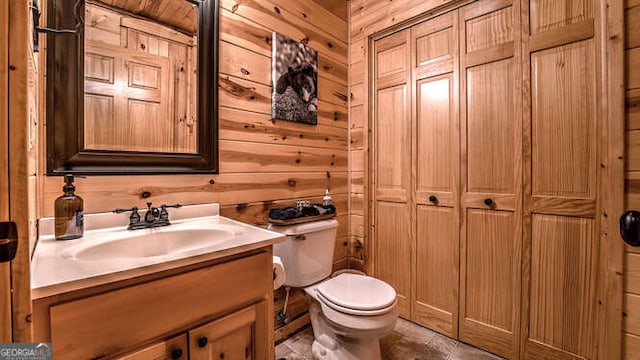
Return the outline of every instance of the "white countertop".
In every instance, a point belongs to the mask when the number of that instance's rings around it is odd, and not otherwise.
[[[153,272],[155,267],[164,270],[168,264],[176,267],[257,249],[284,240],[283,234],[235,221],[218,215],[219,209],[217,204],[187,206],[170,211],[171,225],[157,228],[136,230],[126,230],[128,214],[90,214],[85,217],[85,230],[83,238],[72,240],[56,241],[53,235],[53,218],[40,219],[40,236],[31,263],[31,286],[37,297],[55,294],[54,289],[63,284],[66,289],[73,288],[73,282],[87,283],[86,279],[97,279],[90,284],[100,284],[99,278],[108,276],[109,281],[126,278],[128,270],[143,269],[146,274]],[[227,235],[223,241],[217,241],[190,249],[184,249],[176,253],[161,254],[156,256],[137,257],[126,254],[118,254],[98,259],[83,258],[77,255],[93,245],[123,238],[143,236],[138,241],[145,241],[144,247],[155,246],[151,239],[145,239],[146,235],[170,235],[177,230],[194,229],[200,230],[223,229]],[[146,210],[141,210],[142,217]],[[116,278],[112,274],[120,274]]]

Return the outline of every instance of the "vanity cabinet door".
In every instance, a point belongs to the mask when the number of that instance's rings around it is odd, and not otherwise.
[[[260,341],[260,350],[272,337],[265,329],[271,324],[266,303],[261,299],[272,299],[272,268],[270,251],[257,254],[176,275],[58,304],[49,307],[48,316],[46,312],[41,312],[38,318],[45,324],[50,321],[48,330],[41,325],[36,336],[56,344],[53,349],[55,359],[89,359],[134,348],[164,334],[176,333],[194,324],[199,324],[205,319],[237,309],[245,304],[255,303],[258,318],[255,335]],[[37,303],[35,308],[41,308],[43,304]]]
[[[259,337],[259,333],[262,329],[259,318],[261,317],[260,308],[266,304],[262,303],[255,304],[189,331],[190,360],[199,360],[222,359],[228,360],[261,359],[269,359],[270,351],[255,343]]]
[[[117,360],[182,360],[188,359],[187,348],[187,338],[186,333],[155,344],[151,345],[128,354],[117,358]]]

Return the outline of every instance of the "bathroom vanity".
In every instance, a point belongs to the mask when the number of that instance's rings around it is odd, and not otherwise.
[[[273,359],[273,291],[272,244],[283,239],[280,234],[216,216],[179,220],[164,229],[150,229],[148,236],[130,239],[112,235],[122,230],[97,229],[89,232],[76,243],[54,241],[43,235],[36,250],[32,267],[34,342],[52,342],[54,359],[157,359]],[[214,230],[210,245],[180,252],[177,247],[168,246],[159,234],[167,233],[179,238],[181,230],[194,238],[195,230],[201,231]],[[109,252],[110,259],[100,259],[98,254],[88,250],[112,251],[122,240],[131,250],[120,258]],[[151,245],[152,256],[128,244],[139,240]],[[223,242],[216,238],[228,230],[234,237],[225,236]],[[153,240],[158,240],[157,246],[165,245],[165,252],[153,247]],[[91,223],[91,215],[87,215],[87,224]],[[124,231],[131,236],[136,231]]]

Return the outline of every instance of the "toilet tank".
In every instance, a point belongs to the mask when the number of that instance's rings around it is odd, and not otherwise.
[[[286,234],[286,241],[274,244],[273,251],[275,256],[279,256],[282,260],[286,276],[285,286],[298,287],[304,287],[310,285],[326,278],[331,274],[338,221],[332,219],[287,226],[270,225],[268,229]]]

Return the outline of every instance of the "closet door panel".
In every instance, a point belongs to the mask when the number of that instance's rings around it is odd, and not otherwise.
[[[593,40],[587,40],[531,54],[532,80],[532,192],[532,196],[548,196],[568,198],[594,198],[596,185],[596,167],[594,166],[596,157],[596,131],[595,71],[594,56],[588,56],[594,52]]]
[[[376,41],[375,46],[375,96],[374,103],[375,109],[372,127],[374,131],[374,144],[375,148],[373,165],[376,199],[399,202],[406,202],[410,200],[411,162],[411,113],[410,109],[411,99],[409,83],[409,54],[408,31],[403,31]]]
[[[514,287],[514,280],[516,276],[513,265],[514,259],[513,254],[516,248],[514,233],[514,212],[471,209],[467,213],[467,242],[466,246],[467,266],[465,271],[467,300],[465,304],[466,321],[473,321],[483,323],[511,333],[514,329],[513,319],[515,311],[503,311],[512,308],[511,301],[518,291]]]
[[[410,296],[411,266],[411,250],[410,209],[407,204],[378,201],[376,211],[375,251],[375,276],[390,284],[397,291],[398,303],[401,317],[410,318],[410,305],[409,300]]]
[[[446,75],[417,81],[416,88],[416,115],[417,123],[416,140],[417,144],[416,163],[416,203],[429,203],[429,196],[436,196],[439,205],[454,206],[454,189],[456,184],[452,179],[457,173],[457,162],[452,162],[452,155],[456,152],[451,143],[457,131],[454,117],[457,113],[453,96],[453,74]]]
[[[515,233],[517,220],[513,212],[473,209],[467,210],[466,245],[464,251],[466,259],[465,271],[461,275],[465,280],[464,290],[466,298],[460,313],[465,314],[460,327],[460,339],[490,350],[505,357],[513,351],[514,343],[514,332],[517,326],[516,320],[519,309],[514,306],[514,299],[519,296],[517,259],[514,255],[518,248],[518,237]]]
[[[456,325],[458,285],[458,241],[458,218],[453,208],[445,207],[424,206],[418,205],[416,219],[417,223],[416,268],[415,274],[416,278],[414,320],[419,323],[444,334],[455,337]]]
[[[595,7],[592,0],[530,0],[530,14],[531,34],[536,34],[556,29],[560,29],[567,26],[585,21],[592,21],[595,14]]]
[[[414,55],[412,59],[414,68],[414,79],[421,79],[454,71],[453,70],[454,65],[457,61],[457,28],[455,25],[455,16],[458,12],[450,12],[416,25],[411,28],[413,51]]]
[[[519,329],[520,282],[522,191],[522,132],[519,63],[519,4],[506,0],[481,0],[460,9],[460,43],[465,45],[460,51],[461,74],[461,195],[462,217],[460,267],[460,340],[508,358],[514,358],[517,352],[517,336]]]
[[[473,67],[467,70],[466,79],[467,113],[466,125],[467,133],[466,139],[468,164],[467,169],[467,193],[502,194],[514,194],[516,171],[515,163],[516,155],[514,150],[518,149],[514,132],[517,125],[514,121],[514,64],[512,58]]]
[[[450,58],[451,50],[450,46],[453,38],[453,32],[451,28],[445,28],[447,29],[440,30],[426,36],[416,39],[415,43],[416,47],[416,59],[419,66],[435,61],[439,60],[444,57]]]
[[[465,44],[467,53],[472,53],[493,48],[499,45],[513,43],[514,37],[513,8],[510,1],[493,1],[489,6],[496,10],[485,13],[485,9],[480,6],[466,11],[467,19],[465,29]]]
[[[392,45],[394,47],[380,51],[377,55],[378,66],[377,69],[376,74],[378,78],[382,78],[391,75],[400,73],[404,70],[406,70],[406,64],[408,60],[406,57],[406,44]]]
[[[595,310],[595,302],[591,301],[595,293],[596,287],[596,270],[594,262],[597,251],[597,244],[594,234],[594,219],[547,215],[533,215],[533,221],[531,272],[531,310],[530,337],[531,341],[549,345],[589,359],[591,352],[591,334],[593,330],[593,314]]]
[[[410,174],[411,159],[410,128],[407,119],[408,115],[406,106],[408,93],[406,84],[385,88],[377,91],[376,138],[376,191],[379,199],[405,202],[409,200]]]

